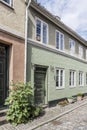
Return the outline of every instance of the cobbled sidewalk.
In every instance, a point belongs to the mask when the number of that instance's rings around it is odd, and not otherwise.
[[[70,111],[72,111],[76,109],[81,106],[85,106],[83,105],[87,104],[87,98],[84,99],[84,100],[76,102],[72,104],[67,105],[63,107],[62,107],[58,105],[54,107],[48,108],[45,109],[45,113],[46,112],[43,116],[37,118],[30,122],[26,124],[21,124],[17,126],[13,126],[10,124],[9,123],[3,124],[0,126],[0,130],[32,130],[36,128],[37,128],[43,124],[46,124],[46,122],[49,122],[53,120],[58,118],[58,116],[61,117],[61,116],[67,114],[65,113],[70,113]]]

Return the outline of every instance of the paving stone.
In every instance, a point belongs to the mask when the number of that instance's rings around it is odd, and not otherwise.
[[[87,130],[87,105],[85,105],[84,106],[74,110],[74,111],[71,112],[63,116],[62,118],[52,121],[51,122],[44,125],[36,129],[37,130],[85,130],[83,129]],[[33,127],[37,125],[54,117],[55,117],[60,114],[64,112],[80,105],[81,104],[85,103],[87,104],[87,99],[86,99],[84,100],[83,100],[79,102],[75,102],[74,104],[70,104],[64,107],[61,107],[58,105],[54,107],[45,109],[46,113],[44,116],[40,117],[37,118],[32,121],[27,123],[28,124],[21,124],[15,127],[8,123],[4,124],[1,124],[0,129],[1,130],[32,130]]]
[[[47,128],[49,128],[49,130],[87,130],[87,105],[83,106],[66,115],[59,119],[55,120],[54,124],[53,122],[48,123],[48,124],[43,126],[38,129],[35,130],[42,130],[42,128],[45,130]],[[57,124],[57,122],[62,122],[59,124]]]

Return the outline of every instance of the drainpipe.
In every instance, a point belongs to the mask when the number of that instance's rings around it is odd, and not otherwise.
[[[26,71],[27,67],[27,43],[28,31],[27,33],[28,25],[28,19],[29,13],[28,15],[29,12],[28,11],[31,1],[32,0],[28,0],[28,2],[26,8],[26,13],[25,26],[25,57],[24,70],[24,82],[26,82],[26,75],[27,69]]]

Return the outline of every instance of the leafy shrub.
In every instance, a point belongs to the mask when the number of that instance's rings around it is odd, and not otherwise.
[[[82,96],[83,94],[82,93],[78,93],[77,96]]]
[[[31,86],[29,82],[25,83],[19,82],[13,83],[12,81],[12,88],[9,92],[9,97],[7,97],[5,104],[6,105],[8,105],[8,109],[6,115],[7,122],[8,120],[11,123],[16,124],[16,125],[21,123],[25,123],[30,120],[30,119],[35,117],[39,115],[42,109],[40,108],[42,107],[36,106],[33,104],[33,94]]]

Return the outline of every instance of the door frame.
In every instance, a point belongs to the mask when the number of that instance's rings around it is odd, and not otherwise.
[[[34,70],[33,74],[35,75],[35,71],[37,67],[42,69],[46,69],[46,70],[45,73],[46,71],[45,76],[46,76],[45,81],[45,90],[44,103],[43,105],[47,105],[48,103],[48,66],[36,65],[34,65]],[[35,80],[34,78],[36,77],[34,75],[33,79],[33,83]],[[35,88],[35,87],[34,86],[34,88]]]

